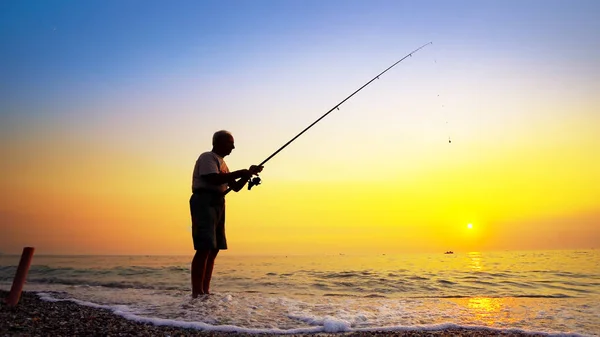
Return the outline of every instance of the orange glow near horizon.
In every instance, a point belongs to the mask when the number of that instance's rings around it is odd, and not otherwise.
[[[447,157],[426,157],[432,165],[415,170],[401,162],[389,160],[379,175],[361,175],[362,166],[354,175],[351,168],[343,175],[322,171],[313,177],[304,173],[296,182],[287,178],[269,177],[268,165],[263,174],[263,184],[249,192],[245,189],[228,197],[228,235],[234,252],[260,253],[361,252],[469,251],[476,250],[544,248],[592,248],[598,235],[597,201],[600,178],[590,173],[600,167],[599,159],[587,160],[585,167],[578,165],[583,159],[574,151],[565,152],[561,158],[545,155],[544,146],[539,146],[535,160],[527,158],[523,149],[478,158],[477,162],[466,162],[466,153],[459,152]],[[156,164],[146,159],[129,155],[122,150],[102,150],[102,157],[81,155],[78,149],[61,144],[65,157],[41,154],[30,159],[45,162],[45,175],[32,174],[29,158],[13,164],[2,179],[3,193],[0,197],[4,219],[2,231],[11,234],[12,241],[2,244],[11,251],[18,251],[22,245],[36,245],[48,252],[100,253],[183,254],[189,252],[189,168],[179,163],[171,168]],[[70,156],[80,159],[65,166]],[[277,168],[284,171],[293,170],[293,166]],[[362,180],[351,180],[350,176],[362,176]],[[463,223],[478,224],[468,229]],[[31,208],[31,200],[36,200],[35,208]]]

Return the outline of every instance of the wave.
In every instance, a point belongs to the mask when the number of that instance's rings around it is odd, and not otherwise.
[[[349,271],[344,271],[340,272],[322,273],[315,273],[316,275],[326,279],[348,278],[355,277],[363,276],[365,275],[361,272]]]
[[[363,296],[365,298],[386,298],[388,297],[383,295],[377,294],[371,294]]]
[[[574,296],[570,296],[565,294],[561,294],[543,295],[535,295],[531,294],[533,295],[516,295],[512,297],[521,298],[577,298]]]
[[[287,328],[272,327],[268,328],[253,328],[229,324],[225,325],[212,324],[196,321],[186,321],[175,319],[167,319],[156,317],[148,317],[135,313],[125,305],[105,305],[69,298],[55,298],[52,293],[38,292],[38,297],[42,300],[52,302],[72,302],[78,305],[107,310],[130,321],[158,325],[200,330],[206,332],[219,332],[276,335],[335,333],[370,332],[404,332],[417,331],[440,332],[452,334],[453,330],[467,330],[475,332],[503,335],[507,335],[515,333],[523,334],[540,335],[551,337],[556,336],[584,337],[586,335],[575,333],[552,333],[515,328],[499,328],[484,326],[460,324],[450,322],[434,324],[357,327],[348,320],[341,318],[329,316],[321,317],[303,313],[288,314],[289,319],[305,323],[307,327]]]
[[[486,282],[472,282],[470,283],[487,284],[493,286],[487,288],[471,287],[444,280],[435,281],[443,286],[440,288],[425,284],[409,287],[390,284],[383,284],[367,286],[358,282],[336,282],[326,283],[318,282],[300,287],[296,284],[266,281],[252,283],[257,287],[265,291],[285,292],[289,289],[301,290],[309,295],[359,297],[370,297],[427,298],[470,298],[474,297],[505,298],[578,298],[578,294],[589,294],[594,292],[584,289],[570,288],[558,286],[530,287],[524,286],[520,287],[521,290],[528,289],[533,291],[523,292],[506,289],[496,289],[499,285]],[[28,284],[52,284],[85,287],[101,287],[119,289],[177,290],[187,290],[188,286],[182,279],[175,283],[164,280],[158,281],[154,278],[151,283],[147,280],[137,281],[129,278],[115,280],[110,278],[105,279],[89,277],[89,276],[83,278],[70,275],[59,277],[48,275],[40,275],[36,277],[29,277]],[[536,293],[536,289],[541,292],[553,288],[561,292],[547,294]],[[12,280],[0,278],[0,282],[8,283]]]
[[[176,286],[164,284],[150,284],[142,282],[124,281],[99,281],[83,280],[72,278],[30,278],[27,283],[51,284],[55,284],[88,287],[101,287],[123,289],[139,289],[162,290],[181,290],[181,286]]]
[[[462,273],[452,272],[441,274],[417,273],[393,269],[379,274],[370,270],[326,271],[305,270],[282,274],[269,270],[257,277],[250,274],[237,274],[229,271],[225,274],[219,274],[219,281],[234,289],[246,289],[256,287],[261,291],[272,291],[283,293],[291,290],[321,295],[325,293],[335,293],[354,294],[359,297],[369,294],[401,298],[456,298],[473,297],[574,298],[600,294],[598,276],[591,276],[588,283],[582,280],[579,273],[547,271],[544,278],[538,276],[527,278],[530,273],[490,272],[480,272]],[[110,268],[81,268],[79,263],[78,268],[68,267],[51,267],[47,265],[32,265],[27,282],[45,284],[61,284],[73,286],[94,286],[125,289],[177,290],[188,289],[189,270],[187,266],[178,265],[151,267],[141,265],[125,266],[117,266]],[[12,282],[16,270],[16,266],[0,266],[0,282]],[[562,277],[555,276],[560,273]]]
[[[577,297],[564,294],[539,295],[537,294],[522,294],[520,295],[509,295],[505,296],[491,295],[480,296],[466,295],[452,295],[430,296],[421,296],[407,297],[410,298],[425,298],[429,299],[442,298],[446,299],[459,298],[472,298],[476,297],[495,298],[554,298],[577,298]]]
[[[445,280],[441,279],[443,280],[437,280],[437,283],[439,283],[447,285],[453,285],[457,283],[451,281]]]

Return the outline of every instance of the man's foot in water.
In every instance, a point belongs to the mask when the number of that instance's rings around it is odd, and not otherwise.
[[[213,296],[213,294],[202,293],[200,294],[192,294],[192,300],[205,301],[208,299],[208,298]]]

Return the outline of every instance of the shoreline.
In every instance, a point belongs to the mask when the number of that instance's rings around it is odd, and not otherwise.
[[[273,336],[279,334],[259,334],[239,332],[227,332],[200,330],[192,328],[187,328],[133,321],[120,316],[108,309],[92,307],[78,304],[72,301],[62,301],[54,302],[42,300],[35,292],[23,292],[18,305],[14,307],[9,307],[3,302],[9,292],[0,290],[1,303],[0,308],[0,336],[138,336]],[[404,336],[485,336],[550,336],[545,333],[530,333],[480,328],[447,328],[438,330],[380,331],[340,332],[333,333],[325,332],[294,334],[282,334],[286,336],[335,336],[339,337]]]

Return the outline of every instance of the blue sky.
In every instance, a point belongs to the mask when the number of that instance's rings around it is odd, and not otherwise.
[[[472,57],[479,57],[481,50],[500,54],[521,55],[544,52],[549,60],[566,61],[567,57],[590,63],[598,56],[597,17],[600,7],[596,1],[216,1],[124,1],[8,1],[3,3],[1,36],[5,49],[3,65],[4,80],[25,85],[76,84],[92,81],[108,84],[170,71],[185,71],[186,66],[201,67],[208,74],[217,75],[228,69],[238,71],[265,63],[281,63],[292,54],[314,53],[315,57],[339,48],[348,52],[373,54],[405,50],[416,44],[431,41],[473,52]]]

